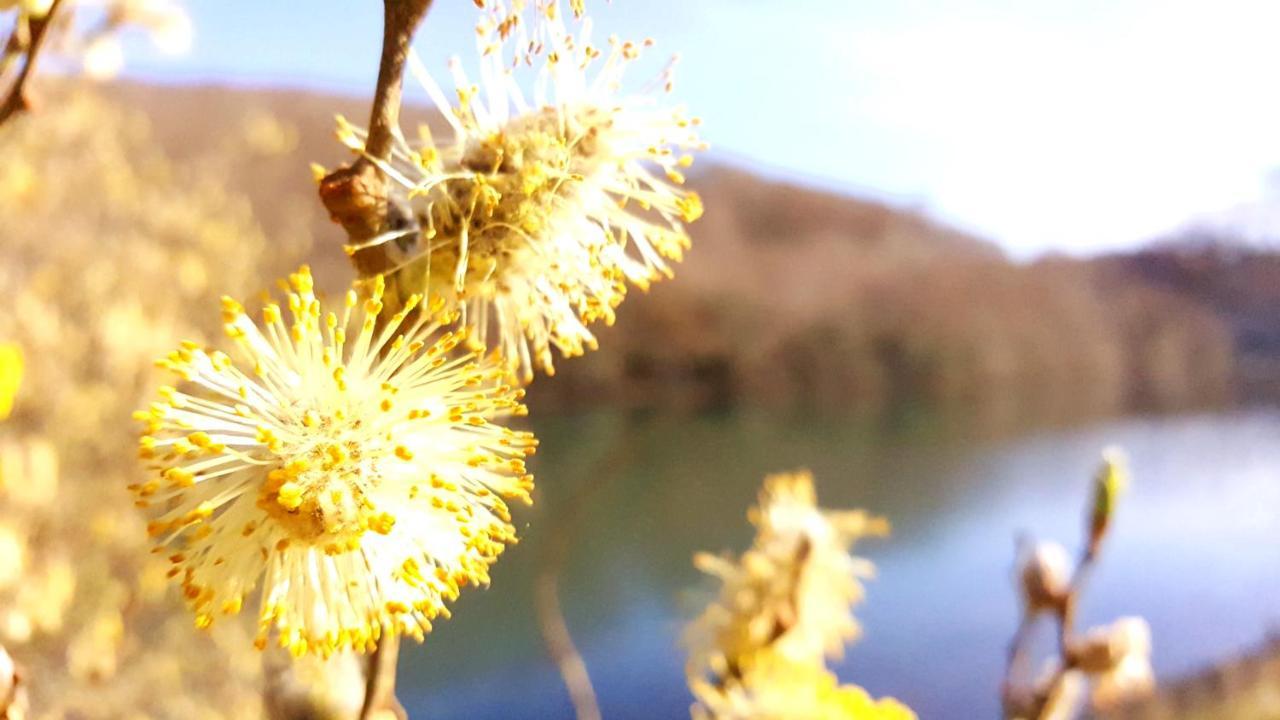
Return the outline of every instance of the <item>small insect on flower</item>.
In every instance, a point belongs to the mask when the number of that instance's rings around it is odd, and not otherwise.
[[[147,530],[173,564],[169,575],[179,581],[200,627],[210,626],[217,614],[235,614],[261,580],[258,645],[263,647],[272,633],[295,654],[371,649],[384,631],[422,638],[465,584],[488,584],[488,569],[515,535],[505,498],[529,502],[532,480],[523,461],[537,447],[533,435],[497,425],[493,420],[526,412],[500,361],[454,350],[464,339],[463,331],[437,332],[450,318],[437,307],[419,308],[416,295],[390,318],[382,310],[383,282],[377,279],[363,303],[352,290],[339,311],[323,313],[307,267],[290,277],[287,318],[277,303],[264,306],[260,328],[236,301],[224,297],[223,320],[240,360],[187,343],[157,362],[183,379],[182,387],[162,387],[159,401],[135,415],[145,424],[139,450],[152,475],[133,487],[139,506],[155,512]]]
[[[452,142],[437,145],[427,130],[417,147],[400,140],[389,163],[379,163],[407,197],[417,219],[409,252],[399,259],[398,283],[410,290],[445,299],[447,308],[459,310],[475,344],[499,349],[526,382],[537,368],[553,373],[552,346],[569,358],[597,346],[589,325],[598,320],[610,324],[631,283],[642,288],[672,274],[670,262],[680,260],[691,241],[684,227],[703,213],[698,196],[681,188],[694,151],[705,149],[697,134],[698,121],[661,102],[661,93],[672,88],[674,60],[645,93],[622,94],[623,73],[648,44],[609,39],[607,51],[590,44],[591,20],[582,17],[577,35],[568,29],[558,0],[538,2],[531,13],[498,0],[485,0],[478,32],[481,84],[472,84],[456,60],[452,67],[458,102],[452,103],[415,56],[409,66],[452,129]],[[363,151],[365,133],[341,121],[338,136],[353,149]],[[348,250],[353,253],[408,238],[408,234],[391,232]],[[529,79],[533,96],[521,89],[521,79]]]

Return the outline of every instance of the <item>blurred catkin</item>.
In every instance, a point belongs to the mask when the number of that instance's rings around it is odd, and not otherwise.
[[[845,644],[857,638],[860,628],[851,611],[864,595],[862,580],[874,574],[872,564],[850,553],[858,539],[888,533],[888,522],[861,511],[828,511],[818,506],[812,475],[806,471],[767,476],[757,506],[747,515],[758,531],[751,548],[737,558],[700,555],[694,559],[699,568],[721,581],[718,596],[686,630],[688,683],[697,701],[691,709],[694,720],[783,720],[788,717],[815,720],[913,720],[913,711],[891,698],[876,700],[856,685],[842,685],[826,666],[826,659],[841,656]]]

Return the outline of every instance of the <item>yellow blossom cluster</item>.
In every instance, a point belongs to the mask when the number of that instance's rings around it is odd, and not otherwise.
[[[163,386],[159,400],[135,415],[144,424],[138,452],[151,470],[147,479],[131,486],[140,507],[155,510],[147,530],[164,550],[201,627],[209,627],[218,615],[236,615],[261,578],[258,644],[263,646],[272,632],[293,654],[373,649],[384,631],[422,639],[464,585],[488,585],[488,567],[516,536],[505,498],[531,503],[532,480],[523,461],[537,446],[532,436],[492,421],[524,413],[520,396],[498,361],[472,352],[456,352],[466,331],[444,328],[454,320],[436,305],[420,309],[415,295],[396,313],[384,312],[381,279],[363,301],[351,289],[339,307],[323,310],[307,267],[290,276],[285,306],[267,302],[256,324],[236,300],[223,299],[223,322],[237,357],[187,342],[158,362],[177,376],[180,387]]]
[[[874,572],[870,563],[850,554],[853,544],[862,537],[888,533],[887,522],[860,511],[827,511],[818,507],[811,473],[803,471],[766,477],[758,504],[748,515],[758,532],[751,548],[738,558],[698,555],[695,564],[721,581],[719,595],[688,628],[685,640],[690,653],[686,672],[697,702],[692,711],[697,720],[763,720],[783,717],[814,720],[915,717],[910,711],[892,699],[875,702],[857,686],[840,686],[825,664],[827,658],[840,656],[846,643],[856,638],[859,628],[851,608],[863,598],[862,580]]]
[[[415,216],[411,228],[391,231],[349,251],[356,252],[377,244],[398,260],[396,275],[404,292],[443,298],[448,308],[459,312],[475,346],[498,350],[527,383],[537,368],[553,373],[552,347],[569,357],[597,346],[589,325],[600,320],[611,325],[630,284],[642,288],[672,273],[670,265],[691,245],[685,226],[703,214],[699,197],[681,187],[695,151],[705,148],[697,134],[698,119],[663,103],[659,92],[672,86],[670,66],[650,93],[623,93],[623,74],[649,44],[610,39],[604,49],[592,44],[590,19],[566,20],[557,0],[536,3],[536,12],[526,13],[499,0],[488,0],[477,30],[481,82],[473,85],[457,62],[453,67],[457,101],[453,103],[418,59],[410,58],[411,68],[451,129],[452,138],[438,143],[424,126],[419,143],[400,142],[382,168],[396,183]],[[341,121],[338,136],[355,151],[364,150],[365,133]]]

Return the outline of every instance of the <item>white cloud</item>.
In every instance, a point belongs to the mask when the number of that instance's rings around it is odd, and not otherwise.
[[[851,128],[893,129],[929,149],[933,159],[916,180],[940,213],[994,234],[1018,252],[1051,248],[1084,251],[1138,241],[1172,227],[1192,215],[1244,201],[1260,192],[1262,176],[1280,161],[1280,96],[1268,90],[1280,53],[1271,37],[1280,6],[1249,3],[1220,4],[1211,14],[1198,4],[1146,6],[1133,3],[1072,21],[990,13],[976,18],[935,17],[894,27],[826,31],[823,44],[828,55],[842,58],[849,72],[862,76],[862,91],[844,96],[838,110]]]

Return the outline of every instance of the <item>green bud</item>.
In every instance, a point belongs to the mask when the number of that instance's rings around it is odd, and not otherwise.
[[[1111,447],[1103,451],[1103,462],[1095,476],[1093,499],[1089,530],[1091,551],[1095,549],[1107,531],[1121,495],[1129,485],[1129,477],[1126,454],[1119,447]]]

